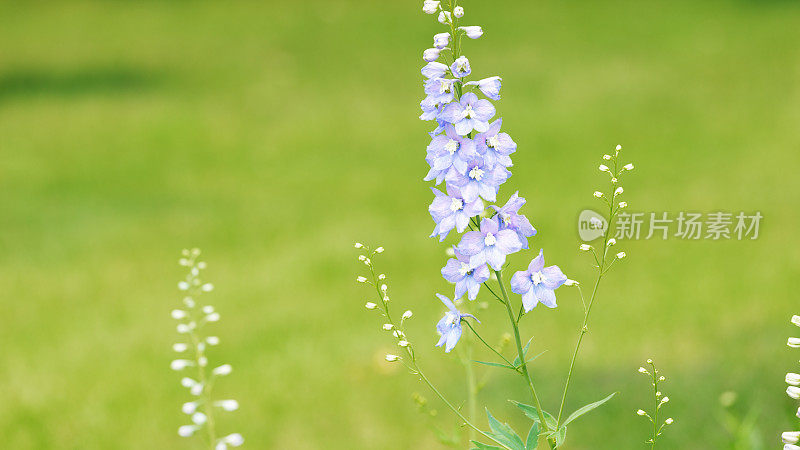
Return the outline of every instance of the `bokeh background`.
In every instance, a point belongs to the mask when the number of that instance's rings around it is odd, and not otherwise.
[[[188,396],[169,367],[176,333],[168,311],[180,304],[181,248],[200,246],[209,265],[206,278],[218,287],[208,298],[223,315],[216,329],[223,341],[210,358],[235,366],[219,391],[241,401],[241,410],[223,418],[222,430],[243,432],[248,448],[410,449],[439,447],[433,427],[451,431],[456,422],[412,376],[380,360],[393,343],[363,306],[369,293],[353,281],[360,270],[352,244],[357,239],[387,247],[377,264],[388,274],[394,307],[415,310],[409,328],[431,378],[457,401],[464,398],[464,375],[457,357],[432,348],[442,307],[432,294],[450,290],[438,273],[445,260],[444,246],[427,237],[432,227],[424,152],[430,123],[419,122],[421,52],[441,26],[414,1],[147,1],[3,2],[0,6],[0,430],[3,448],[42,449],[197,448],[198,442],[179,438],[175,429],[186,421],[179,408]],[[569,410],[619,390],[616,400],[570,427],[567,449],[640,449],[649,429],[634,411],[651,403],[646,379],[635,371],[650,356],[667,375],[668,413],[677,420],[664,436],[664,449],[734,448],[725,416],[756,418],[741,448],[759,448],[756,428],[766,449],[778,445],[778,432],[796,428],[795,405],[784,393],[783,374],[797,368],[798,355],[784,345],[787,337],[798,332],[787,320],[798,312],[800,112],[800,3],[793,1],[464,1],[468,22],[484,26],[485,36],[465,47],[476,74],[504,76],[503,100],[497,104],[506,129],[519,144],[513,174],[500,197],[519,189],[528,200],[525,211],[540,231],[532,246],[547,248],[548,260],[586,284],[593,273],[585,254],[578,254],[577,214],[594,203],[590,193],[606,181],[595,166],[619,142],[636,169],[624,184],[633,211],[760,211],[764,217],[757,241],[642,240],[619,245],[630,255],[603,284],[570,398]],[[531,366],[548,410],[555,408],[582,312],[576,292],[562,289],[558,310],[538,309],[524,320],[523,332],[535,336],[534,350],[549,350]],[[527,399],[523,383],[511,375],[493,373],[479,400],[520,430],[527,422],[505,399]],[[505,313],[494,306],[481,314],[486,338],[499,340]],[[418,413],[411,393],[422,393],[440,413],[434,418]],[[737,401],[725,410],[718,399],[726,390],[738,393]],[[525,252],[510,259],[519,268],[533,255]]]

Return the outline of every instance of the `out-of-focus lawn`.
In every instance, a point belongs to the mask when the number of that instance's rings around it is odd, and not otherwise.
[[[241,402],[241,410],[224,418],[222,429],[244,433],[249,448],[429,448],[437,445],[429,426],[451,427],[453,420],[443,409],[432,423],[416,413],[410,393],[433,397],[403,370],[379,362],[392,343],[362,306],[367,293],[353,282],[358,269],[352,244],[357,238],[387,247],[379,262],[389,275],[395,307],[415,310],[410,327],[431,377],[459,399],[464,385],[456,359],[431,348],[441,308],[432,293],[450,290],[437,273],[444,261],[443,246],[426,237],[432,227],[423,156],[429,124],[417,121],[421,55],[439,25],[415,2],[247,2],[7,2],[0,5],[0,434],[5,449],[197,448],[176,435],[186,394],[168,367],[176,334],[168,312],[179,303],[177,258],[182,247],[202,246],[216,290],[210,298],[224,317],[217,327],[223,342],[211,359],[233,363],[236,372],[219,387]],[[624,245],[629,257],[602,286],[568,409],[620,390],[618,399],[570,427],[569,449],[639,448],[648,430],[634,410],[649,404],[646,380],[635,371],[645,358],[654,357],[668,377],[669,413],[677,420],[665,437],[664,448],[696,449],[725,448],[718,397],[726,389],[740,392],[737,414],[758,407],[765,442],[776,443],[776,432],[792,428],[795,404],[784,395],[783,376],[799,359],[785,347],[791,313],[798,313],[800,162],[800,5],[790,1],[540,1],[464,2],[469,20],[484,27],[486,35],[466,47],[475,73],[504,77],[504,98],[497,106],[518,146],[513,174],[501,198],[518,189],[529,200],[526,210],[540,232],[533,245],[547,247],[548,259],[585,284],[592,273],[585,255],[577,253],[576,219],[603,178],[595,171],[601,155],[620,142],[637,168],[626,183],[627,200],[636,211],[761,211],[765,218],[758,241],[641,241]],[[554,410],[581,311],[576,294],[564,289],[557,310],[538,309],[523,322],[544,354],[532,367],[545,401]],[[514,377],[497,374],[480,399],[520,429],[525,421],[504,399],[526,397],[524,386]],[[482,316],[485,330],[497,330],[503,313],[495,308]],[[527,263],[528,253],[511,258],[516,267]]]

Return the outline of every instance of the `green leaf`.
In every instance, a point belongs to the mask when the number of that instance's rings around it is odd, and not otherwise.
[[[482,442],[474,441],[475,440],[471,441],[475,446],[472,450],[485,450],[490,449],[492,450],[497,449],[501,449],[501,447],[493,446],[481,443]]]
[[[555,435],[556,439],[556,447],[560,447],[563,443],[565,441],[567,429],[566,426],[562,426]]]
[[[489,424],[491,431],[491,435],[499,442],[513,450],[525,450],[525,446],[520,438],[508,424],[500,422],[492,416],[488,409],[486,409]]]
[[[527,417],[528,417],[536,423],[539,423],[540,421],[537,408],[532,406],[511,400],[511,402],[523,411]],[[542,411],[544,417],[548,428],[552,430],[556,428],[556,419],[550,414],[545,411]]]
[[[546,352],[546,350],[545,350],[534,356],[534,357],[527,360],[526,363],[528,363],[533,361]]]
[[[533,337],[531,337],[526,345],[523,350],[523,356],[526,356],[527,354],[528,349],[532,341]],[[513,363],[514,366],[518,367],[521,365],[521,361],[518,355],[514,360]]]
[[[539,423],[534,422],[527,436],[526,443],[526,447],[525,445],[526,450],[534,450],[538,447],[539,427]]]
[[[516,371],[517,369],[514,367],[505,364],[492,362],[485,362],[483,361],[473,360],[473,362],[489,366],[505,368]]]
[[[565,426],[581,416],[604,404],[616,395],[616,391],[603,399],[593,403],[591,403],[580,408],[574,412],[564,421],[562,425]]]

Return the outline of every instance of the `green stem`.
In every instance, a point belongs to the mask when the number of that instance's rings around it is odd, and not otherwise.
[[[514,364],[507,359],[493,347],[489,344],[479,335],[468,321],[464,320],[463,322],[466,323],[475,336],[488,348],[501,358],[505,362],[510,366],[514,367]]]
[[[544,416],[542,406],[535,389],[534,384],[527,368],[526,357],[521,342],[519,328],[510,305],[510,301],[502,279],[501,271],[495,270],[498,281],[510,322],[514,331],[515,341],[523,375],[527,382],[537,409],[541,427],[544,433],[550,431]],[[551,448],[555,450],[555,444],[554,440],[548,439],[547,441]]]
[[[475,421],[477,417],[477,391],[475,375],[472,363],[472,357],[474,340],[470,339],[467,347],[466,356],[464,363],[467,381],[468,399],[469,417],[471,421]],[[469,429],[469,441],[474,440],[476,437],[474,429]]]

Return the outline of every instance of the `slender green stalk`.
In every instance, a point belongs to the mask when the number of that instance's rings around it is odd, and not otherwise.
[[[472,331],[475,336],[489,349],[501,358],[504,362],[510,366],[514,366],[515,365],[506,358],[492,346],[486,342],[472,326],[468,321],[464,321],[463,323],[467,324]]]
[[[476,380],[474,370],[472,363],[472,357],[474,341],[473,339],[469,339],[464,364],[467,382],[469,417],[472,422],[476,421],[477,415],[477,393]],[[470,428],[469,431],[469,441],[474,440],[476,436],[474,430]]]

